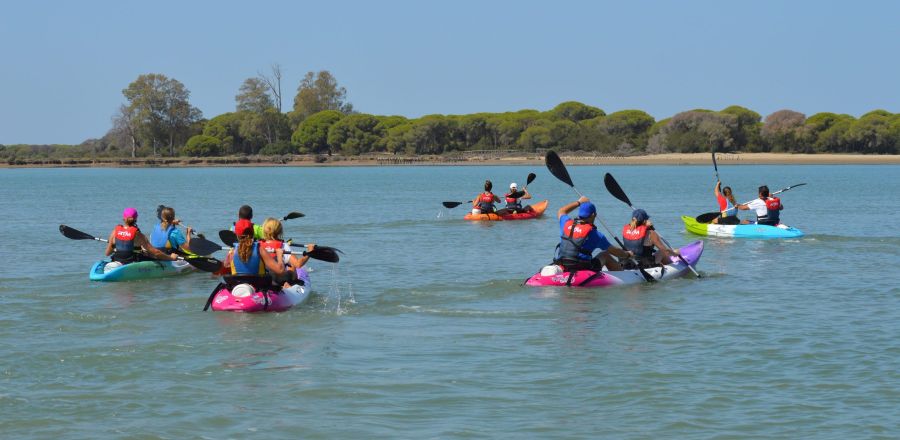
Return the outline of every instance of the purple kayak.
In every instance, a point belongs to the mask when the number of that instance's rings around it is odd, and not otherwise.
[[[589,270],[581,270],[574,273],[566,272],[561,266],[553,264],[546,266],[526,281],[524,285],[533,286],[589,287],[593,288],[645,283],[645,279],[639,270],[605,271],[598,272]],[[654,267],[644,270],[657,280],[664,280],[681,276],[691,271],[688,265],[678,258],[673,258],[670,262],[660,267]],[[678,249],[682,256],[691,266],[696,266],[702,254],[704,245],[703,241],[696,241]]]

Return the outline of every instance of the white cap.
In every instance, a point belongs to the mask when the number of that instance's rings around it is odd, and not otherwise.
[[[510,189],[517,188],[517,184],[514,182],[510,184]]]

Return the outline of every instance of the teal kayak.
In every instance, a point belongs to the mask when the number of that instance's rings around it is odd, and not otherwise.
[[[90,280],[95,281],[128,281],[160,278],[173,276],[190,272],[195,269],[185,260],[172,261],[142,261],[123,265],[117,262],[112,262],[109,260],[102,260],[95,263],[90,270]]]
[[[681,216],[687,230],[692,233],[704,236],[729,237],[742,238],[796,238],[804,236],[803,232],[796,228],[781,224],[773,226],[755,224],[723,225],[704,223],[698,223],[695,218],[687,216]]]

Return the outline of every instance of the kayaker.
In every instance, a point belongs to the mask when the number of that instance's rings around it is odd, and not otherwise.
[[[727,186],[723,188],[721,186],[721,182],[717,181],[714,191],[721,213],[720,217],[715,218],[710,222],[714,224],[733,225],[740,224],[740,220],[737,216],[736,202],[731,188]]]
[[[498,203],[502,201],[499,197],[491,192],[492,188],[492,183],[490,180],[486,180],[484,186],[484,192],[480,194],[473,199],[473,214],[487,214],[494,213],[495,209],[494,202]]]
[[[175,252],[168,255],[153,246],[137,226],[138,211],[134,208],[126,208],[123,212],[123,224],[117,225],[109,236],[105,256],[112,256],[112,260],[120,263],[127,264],[139,261],[153,259],[175,261],[178,256]],[[155,258],[150,258],[144,254],[148,254]]]
[[[249,224],[253,228],[254,236],[253,238],[258,240],[263,238],[261,225],[256,225],[252,223],[253,213],[252,207],[248,205],[243,205],[239,208],[238,215],[238,222],[235,223],[235,233],[237,230],[237,223]]]
[[[533,209],[530,205],[523,207],[520,201],[521,200],[531,199],[532,197],[525,187],[521,193],[517,190],[517,184],[514,182],[510,184],[509,191],[505,196],[506,205],[505,209],[512,213],[524,213],[533,211]]]
[[[768,186],[764,185],[758,188],[758,192],[759,198],[755,199],[747,204],[737,205],[737,208],[741,210],[754,210],[757,216],[756,223],[763,225],[776,226],[780,221],[780,211],[784,209],[779,197],[770,197]],[[741,224],[748,224],[752,222],[745,219]]]
[[[260,242],[254,240],[253,233],[254,228],[252,223],[245,219],[240,219],[235,226],[235,232],[239,241],[233,245],[233,249],[229,251],[224,263],[226,267],[230,266],[232,276],[258,277],[258,287],[269,287],[264,285],[269,277],[277,286],[283,283],[290,284],[296,282],[297,277],[295,272],[286,268],[282,261],[276,261],[268,252],[260,252]]]
[[[191,252],[189,247],[192,229],[189,227],[186,228],[186,236],[176,227],[182,222],[175,217],[175,212],[173,208],[163,206],[159,213],[160,222],[156,224],[149,238],[150,244],[159,249],[163,249],[167,252],[171,252],[181,250]]]
[[[651,267],[655,265],[659,265],[662,261],[669,261],[669,257],[677,254],[677,250],[671,251],[664,245],[654,229],[649,216],[645,210],[641,209],[637,209],[633,211],[630,223],[623,226],[622,235],[624,247],[628,250],[633,253],[641,267]]]
[[[284,249],[285,249],[283,237],[283,227],[282,222],[274,218],[267,218],[262,226],[263,238],[260,242],[264,250],[277,261],[289,264],[290,268],[294,270],[301,268],[308,261],[309,257],[305,255],[290,254],[285,259]],[[316,245],[311,243],[306,245],[307,252],[312,252]]]
[[[567,271],[586,270],[601,271],[604,265],[612,271],[622,270],[622,266],[613,256],[623,259],[629,259],[635,256],[632,252],[613,247],[604,235],[597,230],[593,223],[596,217],[596,209],[587,197],[583,196],[576,201],[561,207],[558,211],[558,216],[560,232],[560,242],[558,246],[557,256],[554,263],[563,266]],[[578,215],[576,219],[572,219],[568,214],[578,207]],[[603,251],[596,256],[592,256],[594,249],[599,249]]]

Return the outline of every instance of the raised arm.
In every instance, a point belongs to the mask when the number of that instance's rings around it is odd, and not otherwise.
[[[589,202],[589,198],[582,196],[576,201],[563,206],[558,210],[557,217],[558,219],[567,214],[583,203]]]

